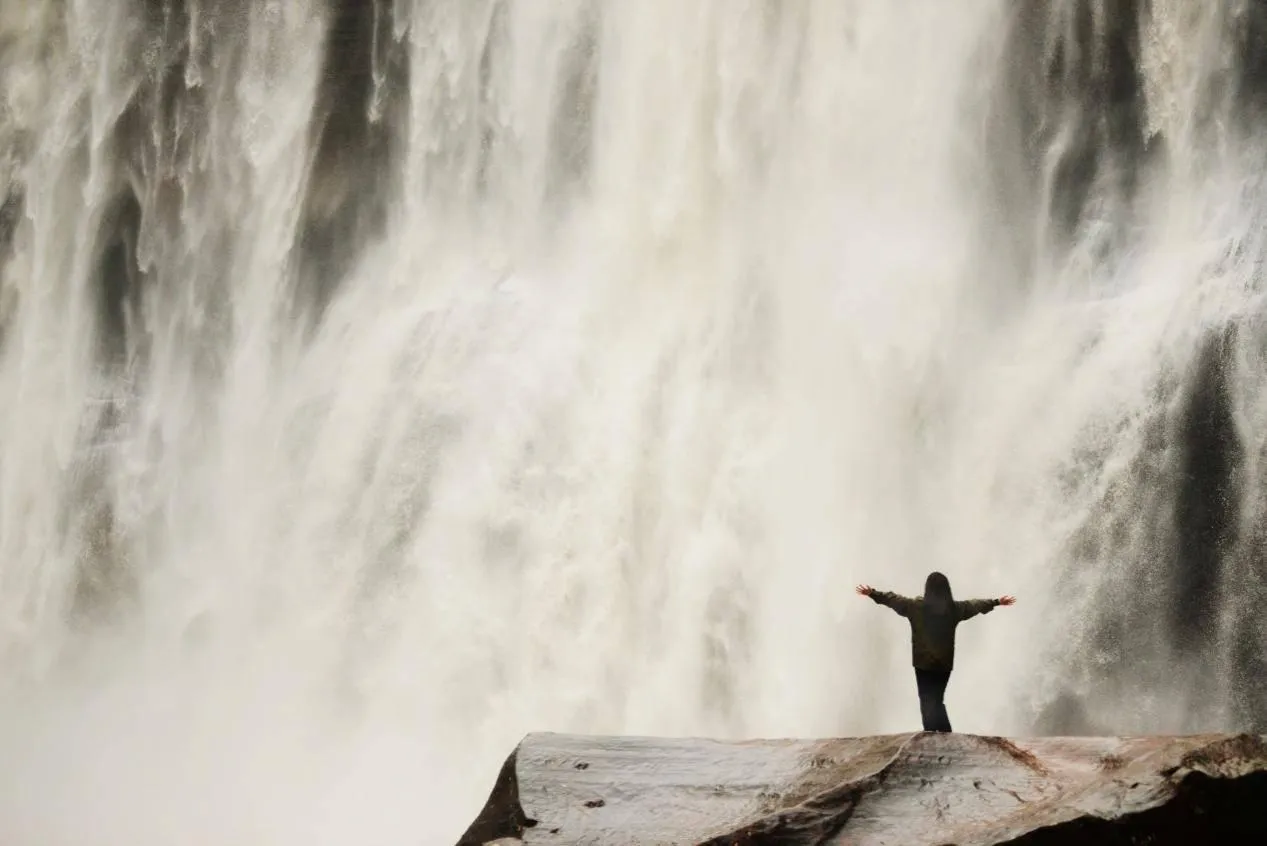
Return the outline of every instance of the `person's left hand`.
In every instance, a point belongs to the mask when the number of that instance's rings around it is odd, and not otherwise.
[[[1015,604],[1016,600],[1015,596],[1007,595],[1003,595],[999,600],[999,604],[1003,606],[1010,606]]]

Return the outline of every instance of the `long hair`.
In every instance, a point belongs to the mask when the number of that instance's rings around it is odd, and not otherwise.
[[[948,578],[942,573],[934,571],[927,576],[923,600],[923,615],[926,629],[930,638],[937,643],[946,643],[953,642],[954,631],[957,624],[957,618],[954,609],[954,598]]]
[[[940,572],[934,571],[927,576],[924,593],[924,607],[932,611],[943,613],[950,611],[954,604],[954,598],[948,578]]]

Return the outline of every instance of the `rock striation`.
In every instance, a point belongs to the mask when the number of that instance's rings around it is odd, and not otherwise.
[[[505,762],[485,807],[458,842],[459,846],[562,846],[566,844],[745,846],[864,846],[871,844],[992,846],[996,844],[1256,844],[1267,843],[1267,738],[1250,735],[1011,739],[973,735],[922,733],[843,739],[734,741],[530,734]]]

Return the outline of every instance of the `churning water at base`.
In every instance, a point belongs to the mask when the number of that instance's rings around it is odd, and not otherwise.
[[[1154,0],[769,1],[233,0],[0,0],[0,842],[21,845],[451,843],[481,805],[501,760],[526,731],[808,736],[906,731],[919,725],[903,622],[850,593],[856,581],[914,593],[933,567],[949,573],[960,596],[1017,593],[1021,603],[966,625],[948,701],[957,730],[976,732],[1166,732],[1267,727],[1262,460],[1267,440],[1267,336],[1262,321],[1267,16],[1258,2]]]

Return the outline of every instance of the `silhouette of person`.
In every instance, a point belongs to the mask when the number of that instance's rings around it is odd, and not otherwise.
[[[998,606],[1009,606],[1015,603],[1015,598],[1007,595],[994,599],[955,601],[948,578],[940,572],[933,572],[927,577],[923,596],[912,598],[885,591],[878,591],[868,585],[857,585],[856,592],[892,609],[910,621],[912,640],[912,661],[915,671],[924,731],[949,732],[953,730],[943,701],[954,663],[955,633],[958,624],[980,614],[988,613]]]

